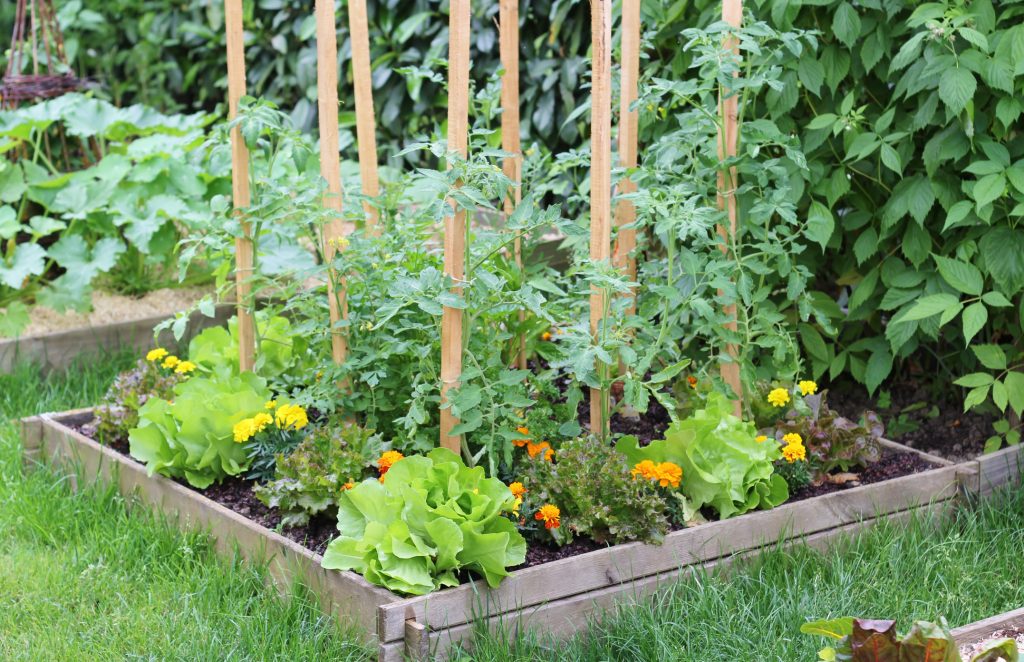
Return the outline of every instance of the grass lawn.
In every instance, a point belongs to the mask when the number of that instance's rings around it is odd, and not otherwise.
[[[228,659],[337,660],[372,659],[372,652],[354,643],[356,638],[319,612],[300,591],[285,600],[264,586],[261,571],[216,556],[203,536],[181,536],[155,516],[136,509],[129,513],[117,493],[94,490],[74,495],[50,473],[21,474],[17,418],[44,411],[56,411],[95,404],[118,369],[131,363],[129,356],[80,365],[66,375],[42,379],[30,368],[0,378],[0,660]],[[797,633],[806,617],[853,615],[907,619],[945,616],[956,626],[1024,604],[1024,491],[1015,488],[1000,501],[963,509],[954,520],[942,523],[916,522],[907,527],[882,526],[826,555],[803,548],[769,553],[724,575],[704,574],[684,581],[642,605],[620,609],[594,624],[588,634],[557,644],[526,634],[511,639],[480,636],[470,660],[781,660],[814,660],[821,641]]]

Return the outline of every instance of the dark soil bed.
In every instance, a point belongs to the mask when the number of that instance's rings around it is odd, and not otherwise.
[[[334,521],[326,517],[314,518],[308,526],[281,528],[280,516],[257,499],[252,491],[252,482],[239,478],[231,478],[198,492],[231,510],[271,530],[276,531],[321,556],[336,532]],[[857,480],[849,480],[843,483],[824,482],[818,485],[810,485],[792,494],[789,502],[797,501],[929,470],[936,467],[919,456],[887,449],[879,462],[857,474]],[[533,544],[528,547],[526,562],[519,568],[528,567],[601,549],[606,545],[587,539],[581,538],[561,548]],[[119,440],[108,445],[123,455],[130,457],[127,441]],[[86,436],[95,436],[91,423],[69,425]],[[193,490],[184,480],[176,480],[180,484]],[[703,513],[708,520],[713,519],[713,513]]]
[[[882,409],[867,393],[863,386],[849,382],[839,382],[829,387],[828,404],[842,415],[854,421],[858,420],[865,410],[873,410],[881,416],[886,428],[885,437],[916,449],[943,457],[955,462],[973,459],[982,453],[986,439],[994,434],[992,424],[997,416],[972,411],[964,413],[960,388],[947,386],[941,391],[924,381],[901,377],[889,386],[891,405]]]

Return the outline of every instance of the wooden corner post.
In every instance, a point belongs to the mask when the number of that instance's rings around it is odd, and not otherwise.
[[[500,55],[503,73],[501,80],[501,122],[502,150],[513,155],[503,159],[503,173],[516,184],[508,193],[503,204],[506,221],[521,202],[522,159],[520,139],[519,51],[519,0],[500,0],[499,13],[499,27]],[[517,366],[521,369],[526,369],[526,340],[524,334],[519,334],[518,343]],[[518,268],[522,270],[522,238],[518,231],[514,243],[514,259]],[[519,310],[519,320],[521,324],[525,319],[525,311]]]
[[[638,88],[641,30],[640,0],[622,0],[621,75],[620,105],[618,143],[620,165],[625,168],[635,168],[638,164],[638,112],[631,108],[638,97]],[[632,253],[636,246],[636,229],[622,227],[634,223],[636,219],[636,209],[632,200],[620,199],[615,207],[615,222],[617,229],[614,257],[615,265],[634,281],[636,280],[636,260]],[[619,183],[619,194],[635,193],[636,186],[627,175]],[[630,312],[635,311],[635,296],[631,295]]]
[[[468,131],[471,1],[467,0],[450,0],[449,48],[448,151],[466,158],[468,154]],[[442,315],[441,344],[441,395],[442,405],[446,404],[448,391],[457,384],[462,370],[463,336],[463,318],[461,309],[445,306]],[[444,236],[444,272],[455,281],[455,290],[461,292],[464,279],[465,256],[466,212],[458,207],[458,202],[450,200],[454,213],[445,219]],[[459,454],[461,447],[461,436],[451,434],[458,421],[449,408],[442,408],[440,422],[440,444]]]
[[[315,7],[317,62],[318,117],[320,137],[320,163],[321,175],[326,181],[328,187],[322,204],[327,208],[337,212],[324,228],[323,249],[325,260],[329,263],[343,244],[338,241],[346,235],[346,228],[342,216],[342,187],[340,171],[338,104],[338,66],[334,4],[333,0],[316,0]],[[347,317],[344,284],[333,270],[329,270],[327,285],[331,328],[332,357],[336,364],[344,363],[347,353],[346,335],[338,326],[339,322]]]
[[[363,195],[369,198],[379,197],[379,183],[375,129],[374,104],[372,93],[372,77],[366,0],[349,0],[349,26],[351,42],[354,92],[355,99],[357,142],[361,181],[361,188]],[[379,216],[377,208],[365,201],[366,228],[369,233],[374,234],[379,231],[377,227]]]
[[[611,200],[611,0],[591,0],[592,26],[592,72],[591,179],[590,202],[591,210],[590,257],[593,263],[610,260]],[[608,431],[608,416],[607,392],[600,389],[590,389],[590,431],[603,435]],[[606,292],[596,286],[592,286],[590,298],[590,331],[596,341],[601,331],[607,305]],[[599,364],[599,369],[607,371],[609,366]]]
[[[718,152],[721,162],[736,156],[738,137],[738,97],[723,87],[719,94],[719,106],[720,124],[718,144]],[[731,242],[737,231],[737,202],[735,192],[738,184],[736,167],[726,168],[722,165],[718,171],[718,207],[727,211],[728,227],[719,226],[718,231],[723,240],[722,251],[728,253]],[[732,360],[721,364],[721,378],[739,397],[734,403],[734,413],[741,417],[743,409],[743,395],[737,346],[731,343],[725,349]],[[722,20],[737,29],[742,25],[742,0],[723,0],[722,11]],[[734,332],[737,328],[736,318],[737,310],[735,304],[731,304],[723,310],[730,320],[726,327]],[[739,45],[737,39],[728,38],[724,47],[738,53]]]
[[[254,302],[248,301],[251,297],[251,279],[253,275],[253,245],[250,225],[242,218],[243,237],[236,239],[236,282],[237,316],[239,339],[239,364],[242,371],[252,370],[255,362],[255,344],[254,311],[249,308]],[[233,120],[237,116],[240,99],[246,94],[242,0],[225,0],[225,22],[227,57],[229,119]],[[237,213],[250,206],[249,155],[239,128],[231,130],[232,166],[232,188],[233,206]]]

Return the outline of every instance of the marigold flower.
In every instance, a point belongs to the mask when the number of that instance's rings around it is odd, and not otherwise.
[[[764,443],[769,438],[765,435],[759,435],[755,437],[755,441],[758,443]]]
[[[517,438],[512,440],[513,445],[520,448],[526,446],[529,442],[529,438]],[[529,433],[529,429],[524,426],[520,426],[515,430],[520,434],[528,437]]]
[[[244,443],[253,437],[257,432],[255,423],[253,418],[248,418],[240,421],[233,426],[233,438],[236,443]]]
[[[548,331],[546,331],[541,334],[541,337],[542,341],[550,341],[552,337],[552,334]]]
[[[305,410],[301,406],[290,404],[284,404],[279,407],[275,415],[275,420],[278,427],[284,429],[292,428],[296,430],[300,430],[308,424],[308,416]]]
[[[522,482],[516,481],[509,484],[509,488],[514,497],[521,498],[526,492],[525,487]]]
[[[654,479],[656,472],[656,466],[654,462],[650,460],[643,460],[635,465],[631,471],[631,474],[635,480],[639,475],[645,479],[650,480]]]
[[[782,442],[788,445],[793,444],[802,444],[803,442],[801,435],[797,433],[788,433],[782,436]]]
[[[797,442],[786,445],[782,450],[783,456],[786,461],[791,464],[797,461],[802,461],[806,460],[806,450],[802,443]]]
[[[539,521],[543,521],[546,529],[552,529],[560,527],[560,510],[557,506],[550,504],[544,504],[535,515],[535,519]]]
[[[342,490],[347,490],[351,489],[355,486],[354,482],[349,481],[342,485]]]
[[[816,393],[818,389],[818,385],[814,381],[810,380],[803,380],[798,383],[798,387],[800,391],[803,396],[812,395]]]
[[[671,462],[662,462],[656,466],[656,475],[655,479],[661,487],[669,487],[678,488],[680,484],[682,475],[682,468]]]
[[[181,361],[176,365],[175,369],[175,373],[180,374],[188,374],[196,370],[197,367],[195,363],[185,360],[187,361]]]
[[[775,388],[768,394],[767,399],[770,404],[776,407],[783,407],[790,402],[789,392],[783,388]]]
[[[256,432],[261,432],[274,421],[273,417],[266,413],[261,412],[257,414],[252,419]]]
[[[513,516],[518,517],[520,508],[524,500],[520,497],[516,497],[513,504],[512,512]]]
[[[554,452],[547,440],[536,444],[527,440],[526,446],[529,457],[532,459],[543,452],[543,459],[547,461],[552,461]]]
[[[166,357],[162,364],[162,368],[170,369],[175,368],[181,361],[179,358],[173,355],[171,355]]]
[[[524,426],[519,426],[521,427],[517,427],[516,431],[521,434],[524,435],[529,435],[530,433],[528,428]]]
[[[695,376],[691,375],[687,377],[688,386],[689,385],[691,389],[696,389],[698,382],[697,378]]]
[[[404,457],[401,452],[391,450],[383,453],[377,462],[379,471],[382,479],[383,477],[391,467],[394,464]]]
[[[277,402],[276,400],[272,400],[267,402],[266,402],[264,406],[266,410],[272,410],[276,408],[277,406]]]
[[[148,362],[155,362],[165,358],[168,354],[167,350],[160,348],[155,348],[147,353],[146,357],[145,357]]]

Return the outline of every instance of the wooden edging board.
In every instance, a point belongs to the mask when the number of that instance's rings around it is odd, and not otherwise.
[[[899,517],[912,510],[944,508],[962,492],[985,495],[995,487],[995,481],[1009,482],[1018,476],[1009,469],[986,473],[982,490],[983,462],[978,460],[957,465],[919,452],[939,467],[924,472],[851,489],[670,533],[661,546],[627,543],[513,572],[496,590],[475,581],[425,596],[406,598],[370,584],[353,572],[324,572],[317,554],[167,478],[147,475],[142,465],[81,435],[67,425],[86,421],[92,410],[42,415],[23,420],[25,464],[47,462],[73,470],[72,485],[82,480],[116,483],[122,493],[176,516],[180,526],[210,530],[222,552],[236,549],[249,559],[266,562],[275,581],[283,585],[298,581],[313,589],[329,611],[349,619],[364,629],[378,646],[380,660],[398,660],[404,655],[419,657],[428,652],[441,655],[472,634],[474,624],[484,623],[489,627],[527,624],[559,635],[583,628],[589,613],[621,599],[644,594],[680,576],[689,567],[723,563],[737,555],[748,555],[787,539],[825,541],[883,518]],[[1020,468],[1018,456],[1006,452],[985,465]],[[912,454],[918,452],[888,441],[886,445]]]
[[[953,629],[952,633],[960,646],[976,643],[988,638],[996,630],[1011,628],[1024,628],[1024,607],[1001,614],[961,627]]]
[[[45,372],[64,370],[70,366],[76,358],[129,348],[137,352],[142,352],[154,346],[154,328],[167,319],[170,315],[159,315],[109,324],[84,327],[14,339],[0,339],[0,374],[12,372],[18,363],[29,363],[40,366]],[[234,305],[218,305],[212,318],[196,312],[192,316],[183,342],[187,343],[195,334],[209,327],[224,324],[234,313]],[[176,345],[172,333],[168,330],[160,333],[159,342],[169,347]]]

